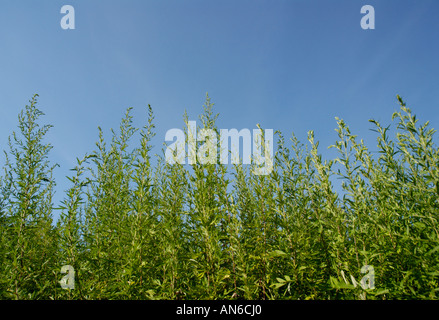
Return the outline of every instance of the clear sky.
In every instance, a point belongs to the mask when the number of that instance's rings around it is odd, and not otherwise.
[[[40,121],[54,125],[46,139],[53,144],[52,160],[61,166],[55,170],[58,201],[68,186],[66,176],[75,164],[75,159],[93,151],[98,137],[98,126],[108,133],[111,127],[117,129],[126,108],[133,107],[134,124],[139,127],[146,123],[146,105],[151,104],[154,110],[156,127],[155,152],[160,152],[166,131],[183,126],[182,114],[187,109],[190,119],[197,120],[207,91],[220,115],[218,123],[219,128],[256,128],[256,122],[263,127],[282,131],[286,139],[293,132],[305,143],[307,130],[313,130],[324,154],[330,155],[326,149],[336,138],[334,117],[344,118],[355,134],[362,136],[373,151],[375,140],[368,119],[373,118],[385,124],[390,123],[392,113],[399,108],[395,97],[399,93],[422,121],[430,120],[434,129],[439,127],[439,0],[331,0],[108,0],[104,1],[90,0],[0,0],[0,149],[7,149],[7,137],[17,128],[18,114],[35,92],[40,95],[38,107],[46,114]],[[373,5],[375,12],[375,30],[363,30],[360,25],[362,5]],[[63,30],[60,25],[62,5],[75,7],[75,30]]]

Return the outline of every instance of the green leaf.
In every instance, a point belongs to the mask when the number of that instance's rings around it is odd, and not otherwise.
[[[267,255],[271,258],[283,256],[284,256],[288,255],[284,252],[280,250],[275,250],[271,252]]]
[[[414,225],[414,226],[419,229],[423,229],[427,226],[423,223],[419,222],[415,222]]]
[[[435,252],[439,250],[439,246],[437,246],[431,250],[430,251],[426,253],[426,255],[430,255]]]

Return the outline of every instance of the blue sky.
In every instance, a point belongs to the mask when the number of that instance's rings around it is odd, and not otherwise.
[[[344,118],[354,133],[364,138],[370,149],[374,150],[375,136],[367,119],[374,118],[388,125],[392,113],[399,108],[395,97],[399,93],[422,121],[430,120],[433,127],[439,128],[439,15],[439,2],[435,0],[361,0],[276,0],[272,1],[250,0],[109,0],[43,1],[1,0],[0,8],[0,149],[7,149],[7,138],[17,126],[17,115],[35,92],[40,95],[38,107],[46,114],[40,121],[54,125],[46,139],[53,144],[52,161],[61,165],[54,173],[58,184],[56,202],[68,186],[66,176],[75,164],[75,159],[93,151],[98,137],[98,126],[108,133],[111,128],[117,128],[126,109],[133,106],[134,124],[141,128],[146,122],[146,105],[151,104],[154,110],[156,127],[155,152],[160,152],[166,131],[183,126],[182,115],[187,110],[191,120],[196,120],[201,111],[207,91],[220,115],[218,123],[219,128],[256,128],[256,122],[263,127],[282,131],[286,138],[293,132],[305,143],[307,130],[314,130],[324,155],[332,155],[325,149],[336,140],[334,117]],[[367,4],[375,7],[375,30],[364,30],[360,27],[361,7]],[[75,30],[63,30],[60,25],[62,6],[67,4],[75,8]]]

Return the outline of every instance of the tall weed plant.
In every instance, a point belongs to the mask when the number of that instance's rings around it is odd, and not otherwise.
[[[259,163],[224,165],[219,162],[220,145],[217,140],[217,164],[204,163],[201,158],[210,156],[198,141],[197,163],[189,165],[165,162],[164,151],[153,159],[151,142],[155,134],[152,108],[148,105],[146,125],[142,128],[133,128],[131,110],[127,109],[117,132],[112,130],[112,140],[106,141],[101,127],[94,151],[78,159],[62,202],[56,207],[52,201],[55,185],[53,174],[55,166],[48,161],[52,146],[44,140],[51,126],[41,124],[36,94],[18,117],[18,131],[10,137],[0,184],[0,298],[5,299],[437,299],[439,287],[439,150],[434,141],[434,131],[427,122],[422,125],[398,95],[400,110],[392,115],[392,127],[369,119],[378,138],[374,153],[356,136],[342,119],[336,119],[338,140],[331,146],[339,156],[329,160],[323,158],[313,132],[308,132],[308,141],[304,144],[293,135],[288,140],[278,131],[272,171],[269,175],[255,175],[253,170]],[[211,129],[218,134],[214,105],[207,95],[198,130]],[[74,271],[74,289],[61,286],[61,267],[70,265]],[[333,186],[334,179],[342,179],[342,193]],[[186,138],[190,139],[187,114],[184,118]],[[60,211],[59,220],[53,221],[54,209]]]

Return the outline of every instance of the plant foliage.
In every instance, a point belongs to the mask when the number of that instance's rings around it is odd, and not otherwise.
[[[391,127],[370,119],[377,136],[377,151],[370,151],[342,119],[336,119],[338,139],[331,147],[339,153],[335,159],[324,160],[311,130],[308,134],[306,146],[293,135],[288,143],[279,131],[270,175],[255,175],[247,165],[200,164],[186,165],[165,163],[164,153],[153,158],[151,141],[154,136],[153,112],[149,105],[147,123],[141,130],[132,126],[131,108],[126,111],[118,132],[112,131],[112,140],[106,141],[100,128],[95,150],[77,161],[62,202],[57,209],[52,202],[55,184],[52,174],[55,167],[48,160],[52,146],[44,141],[50,126],[38,124],[42,113],[37,107],[36,95],[19,115],[18,133],[12,133],[0,185],[0,298],[5,299],[437,299],[439,287],[439,151],[428,123],[421,124],[399,96],[400,110],[392,115],[396,135],[390,137]],[[213,104],[207,95],[199,129],[211,129],[218,133]],[[75,289],[62,289],[59,282],[63,276],[60,272],[62,265],[71,265],[75,271]],[[374,266],[375,288],[359,286],[362,266]],[[342,192],[337,192],[332,182],[337,178],[342,180]],[[60,211],[59,220],[53,221],[54,209]]]

